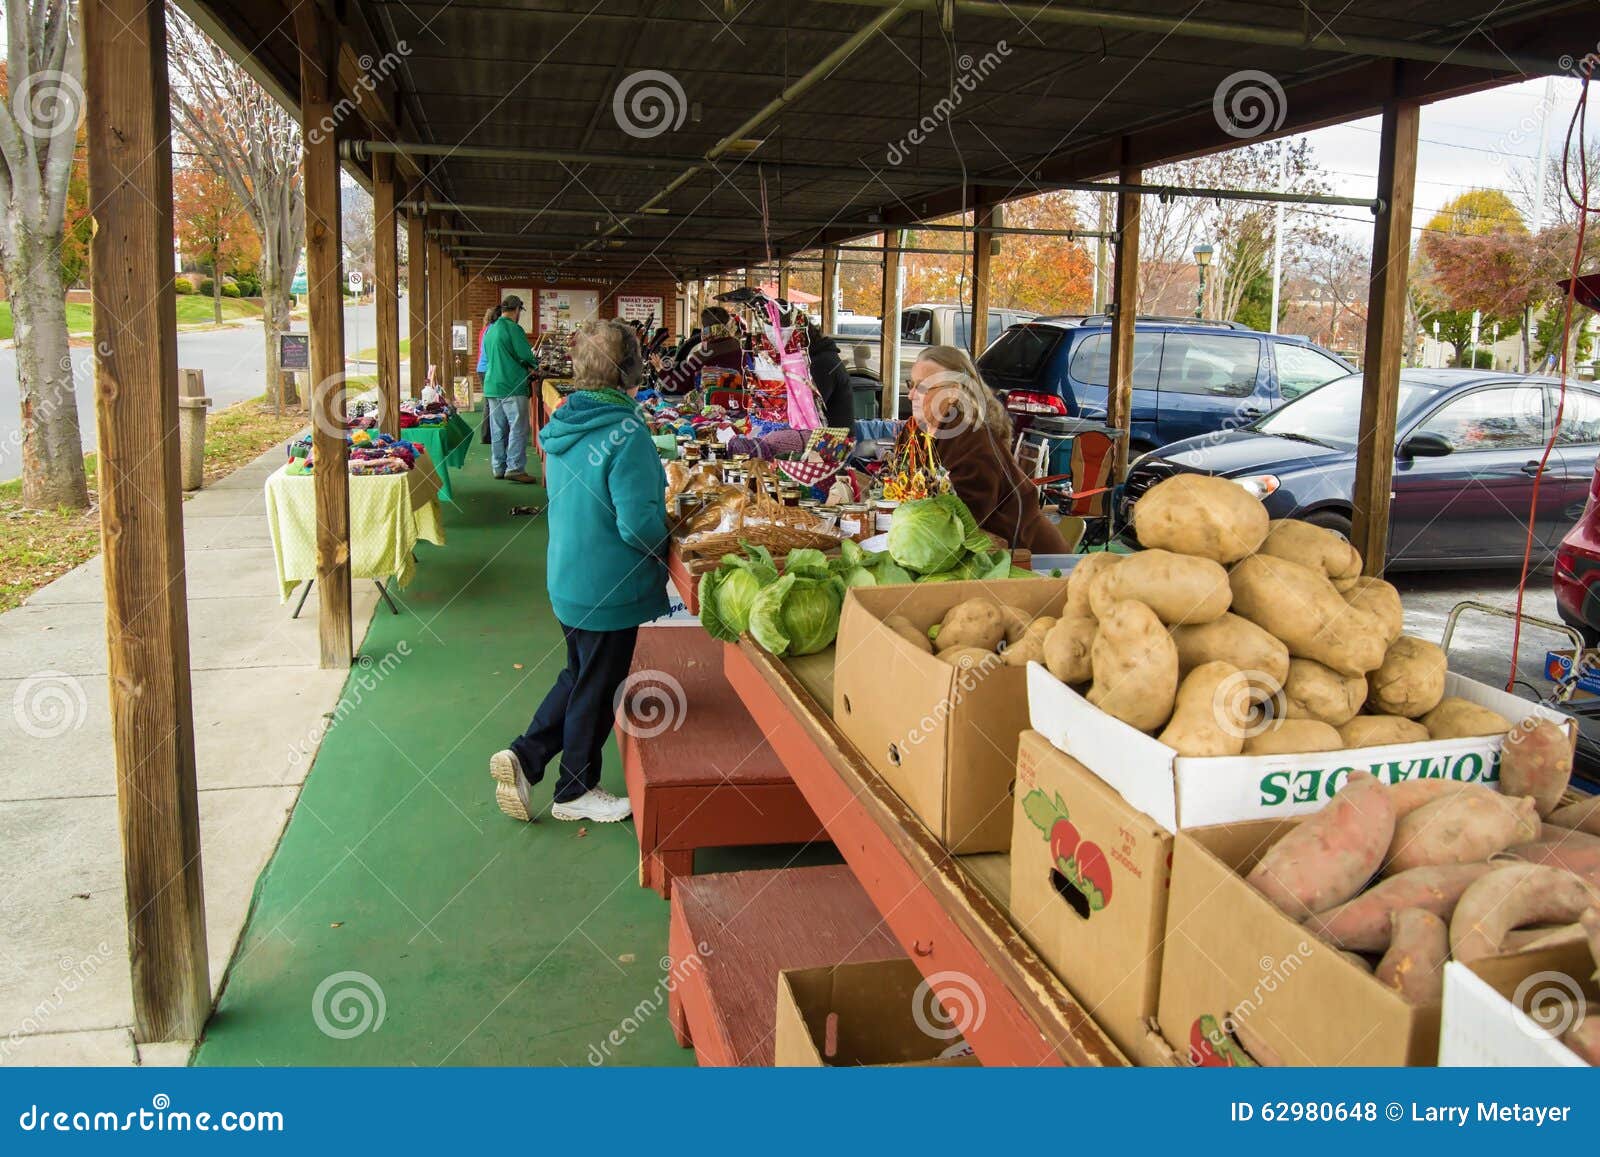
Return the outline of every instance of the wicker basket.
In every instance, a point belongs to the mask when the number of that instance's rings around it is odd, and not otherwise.
[[[764,546],[776,554],[782,554],[794,549],[808,548],[826,550],[838,547],[840,532],[828,528],[817,516],[802,508],[785,506],[767,495],[764,487],[766,466],[756,461],[751,468],[757,479],[758,488],[738,510],[732,510],[714,527],[691,531],[678,541],[683,552],[716,557],[738,551],[743,542]]]

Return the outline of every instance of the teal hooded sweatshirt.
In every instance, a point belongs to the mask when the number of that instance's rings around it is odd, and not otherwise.
[[[665,474],[644,417],[631,399],[617,391],[579,390],[554,412],[538,436],[546,455],[549,540],[547,584],[556,617],[564,626],[601,631],[635,627],[667,613]]]

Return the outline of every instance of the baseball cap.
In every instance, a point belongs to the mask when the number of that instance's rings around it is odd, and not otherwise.
[[[502,300],[501,305],[502,311],[513,310],[519,310],[524,308],[523,302],[519,296],[513,294],[506,297]]]

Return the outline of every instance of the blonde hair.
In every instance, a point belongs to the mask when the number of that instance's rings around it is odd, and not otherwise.
[[[960,392],[958,411],[967,410],[982,419],[983,424],[1003,446],[1009,446],[1013,431],[1012,424],[1005,407],[984,382],[973,360],[966,350],[948,345],[926,347],[916,359],[917,363],[928,362],[943,371],[937,384],[955,386]]]
[[[574,383],[579,389],[630,389],[638,385],[643,373],[643,358],[637,334],[629,324],[613,319],[588,321],[581,326],[572,340],[570,348]]]

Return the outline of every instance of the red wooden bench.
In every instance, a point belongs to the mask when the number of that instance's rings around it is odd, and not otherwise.
[[[674,877],[692,875],[696,848],[801,843],[826,838],[824,830],[724,675],[724,645],[695,625],[641,628],[628,692],[619,704],[618,740],[640,848],[640,883],[669,898]],[[652,714],[652,688],[661,689],[654,702],[664,713]]]
[[[695,1049],[698,1063],[705,1066],[772,1066],[778,973],[782,970],[905,957],[903,952],[847,865],[706,875],[681,879],[672,895],[668,951],[672,962],[668,1012],[678,1043]]]

